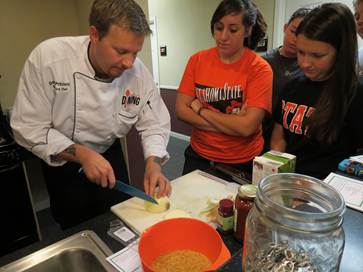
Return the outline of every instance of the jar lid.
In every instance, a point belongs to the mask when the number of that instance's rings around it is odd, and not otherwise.
[[[254,198],[256,197],[257,190],[257,186],[252,184],[246,184],[248,185],[243,185],[239,187],[238,194],[240,197],[253,199]]]
[[[221,199],[219,202],[219,208],[220,208],[222,212],[226,212],[226,213],[230,212],[234,212],[233,211],[234,202],[230,199],[226,198],[225,199]]]

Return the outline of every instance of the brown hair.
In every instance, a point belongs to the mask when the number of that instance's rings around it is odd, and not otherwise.
[[[287,23],[287,25],[288,25],[294,20],[297,18],[303,18],[312,10],[308,8],[300,8],[298,9],[292,14]]]
[[[92,6],[89,18],[89,24],[95,26],[99,33],[100,38],[104,37],[108,32],[111,25],[115,24],[128,30],[132,32],[144,35],[150,34],[151,32],[148,22],[144,13],[140,6],[135,2],[131,0],[95,0]]]
[[[336,58],[332,74],[326,81],[324,85],[322,94],[317,103],[314,112],[303,126],[307,126],[307,136],[315,139],[322,143],[326,143],[330,144],[337,140],[343,126],[351,102],[354,97],[358,80],[356,72],[357,50],[357,43],[356,26],[353,15],[350,10],[346,5],[339,3],[326,3],[312,10],[302,21],[296,31],[297,36],[302,34],[308,39],[327,43],[334,47],[337,51]]]
[[[252,27],[251,35],[245,38],[244,43],[245,46],[251,49],[255,49],[259,41],[264,38],[266,33],[267,25],[262,15],[253,1],[249,0],[223,0],[218,6],[213,15],[211,21],[210,25],[212,34],[214,34],[214,25],[223,17],[230,14],[243,14],[243,20],[242,22],[245,27]]]

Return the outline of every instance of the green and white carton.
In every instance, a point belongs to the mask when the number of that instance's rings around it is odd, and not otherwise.
[[[271,174],[282,173],[295,173],[296,156],[288,153],[279,152],[279,151],[270,150],[261,156],[256,156],[253,162],[252,184],[256,185],[265,177]]]

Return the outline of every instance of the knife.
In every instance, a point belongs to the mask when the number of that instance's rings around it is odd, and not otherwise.
[[[155,204],[159,204],[158,203],[155,199],[148,195],[144,192],[138,189],[119,180],[116,180],[115,189],[123,192],[129,195],[137,197],[149,202],[151,202]]]

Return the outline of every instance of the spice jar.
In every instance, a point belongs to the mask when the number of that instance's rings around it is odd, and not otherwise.
[[[218,229],[223,232],[228,232],[232,230],[233,228],[234,212],[233,208],[234,204],[232,200],[227,198],[219,201],[218,214],[217,220],[219,225]]]
[[[234,231],[233,235],[238,241],[242,241],[244,236],[244,232],[246,219],[249,212],[253,205],[255,196],[256,196],[257,186],[255,185],[249,184],[247,185],[243,185],[239,187],[238,192],[236,196],[234,206],[235,204],[234,221]]]
[[[255,200],[255,204],[252,208],[247,218],[245,230],[243,254],[243,271],[251,272],[270,271],[311,271],[328,272],[339,271],[340,262],[343,252],[345,239],[342,225],[345,203],[340,193],[322,181],[308,176],[288,173],[284,174],[276,174],[268,176],[259,182]]]

